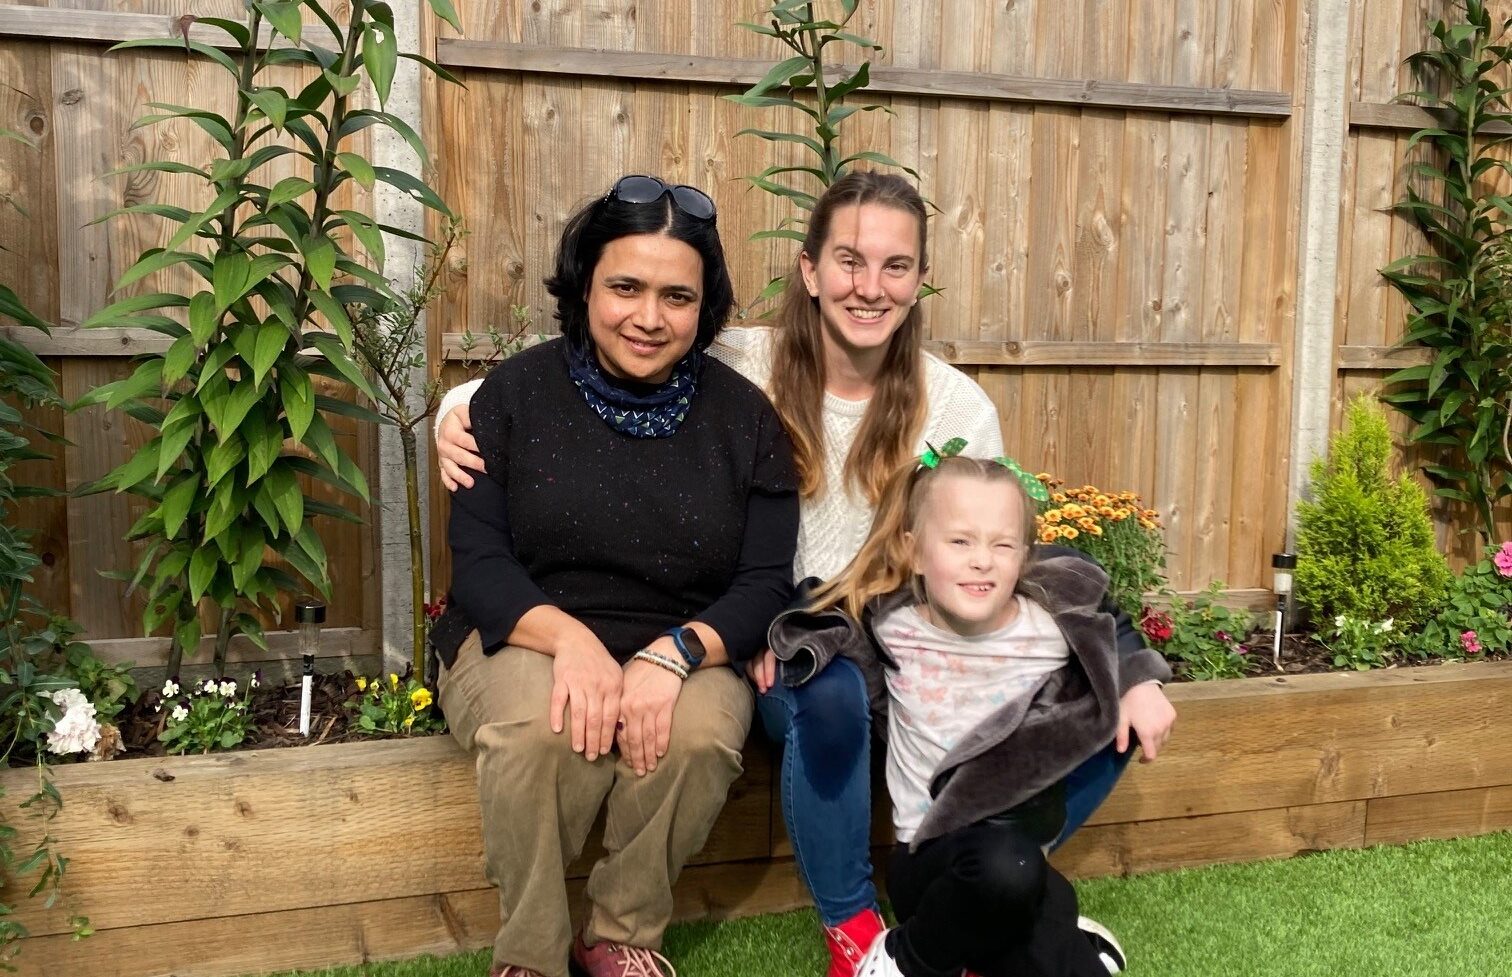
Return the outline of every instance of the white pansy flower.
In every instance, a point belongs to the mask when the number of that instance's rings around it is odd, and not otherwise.
[[[236,691],[236,682],[229,680],[220,682],[218,690],[221,697],[229,698],[235,695]]]
[[[256,674],[254,673],[250,680],[250,688],[255,689],[259,687],[260,683]]]
[[[173,679],[169,679],[165,683],[162,689],[161,694],[163,698],[170,698],[178,694],[180,690],[180,686]]]
[[[175,706],[170,715],[172,720],[177,722],[181,722],[187,718],[189,714],[189,710],[181,704]]]
[[[1387,618],[1380,624],[1379,629],[1382,633],[1390,632],[1393,630],[1394,622],[1394,618]]]
[[[204,692],[210,694],[215,694],[217,690],[217,683],[212,679],[207,679],[200,688]]]
[[[1344,627],[1347,618],[1343,615],[1338,615],[1335,619],[1334,624],[1336,628],[1340,628]]]

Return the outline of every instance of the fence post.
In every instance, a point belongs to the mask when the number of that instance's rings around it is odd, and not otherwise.
[[[381,640],[383,671],[401,671],[412,658],[412,619],[409,599],[399,599],[410,592],[410,559],[404,461],[399,432],[392,426],[380,426],[376,499],[379,524]],[[422,235],[427,231],[424,206],[408,194],[381,182],[375,184],[373,204],[376,221]],[[401,57],[397,64],[386,109],[420,132],[422,124],[422,82],[418,63]],[[373,137],[372,156],[374,164],[418,174],[421,162],[403,138],[386,126],[369,127]],[[421,243],[385,233],[385,275],[402,289],[427,256]],[[398,50],[420,53],[426,4],[417,1],[392,4]],[[428,485],[429,427],[426,423],[417,431],[421,514],[429,512]],[[426,380],[426,368],[420,367],[411,383],[411,409],[421,409],[419,392]],[[427,534],[425,542],[427,568],[430,542]],[[423,312],[419,326],[424,335],[425,321]]]
[[[1302,144],[1302,179],[1298,244],[1297,308],[1294,344],[1292,425],[1287,493],[1287,540],[1294,539],[1297,502],[1306,494],[1311,463],[1327,451],[1335,376],[1336,289],[1338,276],[1340,207],[1344,149],[1348,128],[1348,47],[1351,0],[1307,0],[1303,8],[1303,41],[1307,52]]]

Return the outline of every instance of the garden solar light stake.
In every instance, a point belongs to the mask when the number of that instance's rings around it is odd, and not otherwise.
[[[320,627],[325,622],[326,610],[325,604],[315,601],[307,601],[296,604],[296,618],[299,628],[299,649],[302,659],[302,677],[299,722],[299,732],[303,737],[309,735],[312,690],[315,654],[318,647]]]
[[[1281,646],[1288,600],[1292,589],[1292,576],[1298,560],[1294,552],[1272,554],[1273,578],[1273,590],[1277,599],[1274,621],[1273,652],[1273,662],[1277,669],[1281,669]]]

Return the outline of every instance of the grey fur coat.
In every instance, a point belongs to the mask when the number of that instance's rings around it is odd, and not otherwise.
[[[1072,657],[1067,665],[1047,676],[1033,692],[1006,703],[961,739],[942,761],[931,781],[932,804],[913,841],[913,846],[1014,807],[1057,783],[1114,739],[1122,693],[1147,681],[1168,681],[1172,673],[1162,656],[1145,646],[1142,634],[1107,596],[1108,577],[1096,562],[1069,547],[1042,546],[1016,589],[1048,610],[1065,637]],[[887,715],[885,669],[897,667],[872,633],[871,622],[914,599],[906,590],[873,599],[859,623],[839,609],[815,612],[797,607],[779,616],[770,627],[768,642],[780,661],[781,679],[787,685],[800,685],[839,654],[856,661],[865,676],[874,718]]]

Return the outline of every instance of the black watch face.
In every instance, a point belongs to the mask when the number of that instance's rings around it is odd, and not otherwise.
[[[680,634],[683,643],[696,662],[702,662],[706,655],[706,649],[697,632],[690,628],[684,628]]]

